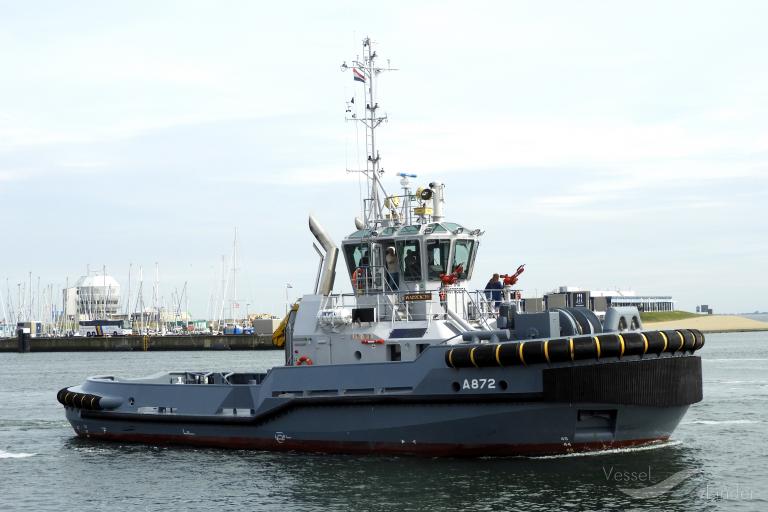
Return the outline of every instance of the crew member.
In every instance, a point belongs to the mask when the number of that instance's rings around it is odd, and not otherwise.
[[[387,273],[386,275],[389,288],[393,291],[397,291],[399,287],[398,285],[399,279],[399,267],[395,250],[395,248],[391,246],[387,248],[385,257],[386,269]]]
[[[503,289],[503,285],[500,280],[500,276],[498,273],[494,273],[492,277],[486,285],[485,290],[485,295],[489,301],[493,301],[493,307],[496,312],[499,308],[501,300],[501,290]]]

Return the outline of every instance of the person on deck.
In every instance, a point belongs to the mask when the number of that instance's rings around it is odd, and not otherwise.
[[[399,279],[399,267],[396,254],[394,247],[387,247],[385,258],[386,268],[386,274],[387,280],[390,290],[397,291],[399,287],[398,285]]]
[[[503,285],[500,280],[500,277],[498,273],[494,273],[492,277],[486,285],[485,289],[485,293],[486,297],[489,301],[493,301],[493,306],[494,310],[498,310],[500,305],[501,299],[501,290],[503,289]]]

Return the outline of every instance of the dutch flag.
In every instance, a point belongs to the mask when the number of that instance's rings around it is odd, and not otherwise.
[[[353,80],[365,83],[366,79],[363,73],[356,68],[353,68]]]

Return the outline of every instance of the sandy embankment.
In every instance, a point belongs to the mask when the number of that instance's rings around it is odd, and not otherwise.
[[[678,320],[661,322],[643,322],[644,329],[659,329],[657,330],[688,328],[697,329],[703,332],[724,332],[757,331],[768,330],[768,322],[762,322],[739,316],[715,315],[709,315]]]

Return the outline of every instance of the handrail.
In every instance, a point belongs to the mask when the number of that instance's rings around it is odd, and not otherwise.
[[[322,309],[341,307],[357,307],[362,297],[376,298],[371,305],[377,304],[379,308],[379,320],[389,320],[393,326],[398,319],[398,311],[403,313],[406,320],[413,320],[412,302],[417,303],[422,301],[408,301],[406,296],[416,294],[430,294],[431,298],[426,300],[425,320],[430,322],[436,318],[446,319],[450,317],[446,309],[451,309],[455,315],[464,322],[478,322],[482,330],[489,330],[493,328],[490,322],[496,317],[495,300],[485,294],[490,290],[482,289],[472,291],[461,287],[439,287],[423,290],[391,290],[387,291],[374,287],[373,283],[379,283],[385,288],[389,286],[385,278],[369,279],[365,271],[360,275],[364,287],[352,293],[343,293],[324,296],[321,305]],[[374,272],[379,268],[386,277],[386,269],[382,266],[363,267]],[[457,308],[451,307],[452,303]]]

